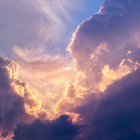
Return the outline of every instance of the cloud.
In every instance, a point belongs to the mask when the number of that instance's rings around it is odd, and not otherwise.
[[[61,31],[63,26],[62,27],[63,22],[59,19],[62,23],[59,23],[50,18],[49,15],[44,14],[43,10],[44,8],[48,12],[50,8],[50,4],[45,4],[43,9],[41,7],[42,1],[35,0],[35,1],[22,0],[18,1],[19,0],[12,0],[14,1],[10,2],[7,0],[1,0],[0,3],[0,17],[1,15],[0,23],[0,27],[1,31],[0,36],[0,45],[5,47],[1,47],[0,49],[2,53],[9,57],[13,57],[13,55],[8,51],[12,52],[14,45],[20,46],[22,48],[35,48],[39,46],[41,48],[46,47],[46,48],[51,46],[52,48],[52,42],[57,42],[57,44],[59,39],[60,41],[60,36],[62,35],[63,31]],[[54,10],[56,9],[51,9],[53,14]],[[46,44],[47,41],[47,46]]]
[[[70,21],[72,20],[70,15],[70,11],[73,10],[75,10],[75,6],[74,6],[73,2],[71,2],[67,0],[60,0],[62,1],[58,0],[59,1],[53,0],[52,1],[46,0],[37,0],[35,3],[40,5],[39,8],[40,9],[43,11],[47,18],[49,18],[59,24],[63,21],[61,19],[62,17]]]
[[[13,140],[23,140],[25,139],[40,140],[38,139],[45,140],[47,139],[52,140],[60,139],[65,140],[73,140],[79,133],[81,128],[80,125],[74,124],[72,122],[69,117],[70,116],[64,115],[63,115],[58,118],[58,119],[51,121],[42,122],[39,120],[37,120],[31,124],[27,125],[19,125],[15,131],[14,134],[15,134]]]
[[[92,139],[97,140],[101,139],[104,140],[108,139],[109,140],[123,140],[136,139],[136,140],[140,139],[140,127],[139,129],[140,121],[140,112],[139,114],[140,106],[139,102],[140,94],[140,88],[139,86],[140,82],[139,73],[140,75],[140,70],[138,70],[119,81],[115,83],[108,87],[108,89],[103,93],[101,98],[97,100],[95,100],[94,95],[90,101],[88,100],[86,104],[77,109],[77,112],[81,114],[82,117],[83,115],[84,120],[87,125],[84,132],[82,133],[81,134],[80,140],[84,140],[85,139],[90,140]]]
[[[1,46],[5,46],[0,48],[1,52],[2,52],[9,56],[10,55],[11,57],[11,54],[7,53],[10,51],[11,53],[12,49],[12,48],[15,44],[20,46],[23,47],[32,47],[36,45],[34,44],[38,45],[38,42],[45,40],[43,36],[45,31],[43,31],[45,27],[43,16],[39,14],[39,12],[32,3],[25,0],[25,1],[12,0],[14,1],[10,2],[7,0],[1,0],[0,3],[0,17],[1,15],[0,23],[0,27],[1,31],[0,36],[0,42]]]
[[[13,61],[11,59],[5,58],[0,58],[0,112],[0,138],[8,140],[9,139],[40,139],[50,139],[54,140],[58,138],[61,139],[71,140],[79,134],[81,127],[80,125],[76,124],[76,122],[78,118],[78,114],[70,113],[66,113],[66,115],[57,116],[51,120],[47,120],[50,119],[48,115],[49,114],[49,110],[45,109],[41,106],[41,101],[38,97],[38,93],[34,90],[32,90],[29,88],[27,83],[20,80],[18,80],[19,73],[18,69],[18,65]]]
[[[65,90],[65,84],[67,80],[75,81],[74,80],[75,76],[75,72],[73,69],[73,65],[71,60],[66,55],[65,57],[58,55],[50,55],[45,53],[43,49],[35,49],[37,50],[31,49],[22,49],[18,47],[15,47],[15,51],[17,55],[16,60],[17,65],[18,63],[20,73],[19,78],[24,81],[27,81],[32,88],[36,89],[39,93],[39,97],[42,101],[42,105],[52,116],[55,113],[53,108],[58,100],[62,97]]]
[[[139,112],[140,107],[139,100],[139,94],[140,90],[139,86],[140,82],[139,78],[140,68],[140,57],[139,53],[140,49],[139,44],[139,35],[140,29],[139,27],[140,21],[138,13],[139,13],[140,2],[137,0],[127,0],[129,1],[121,0],[106,0],[103,4],[99,12],[93,15],[88,19],[82,22],[78,27],[76,31],[73,35],[72,41],[68,47],[68,50],[72,56],[77,74],[75,83],[70,83],[67,89],[63,99],[59,102],[59,106],[61,110],[65,111],[65,108],[74,111],[79,114],[80,114],[83,119],[82,121],[85,125],[85,127],[76,140],[92,140],[90,139],[99,140],[119,140],[140,139],[140,135],[139,126],[140,125]],[[70,103],[68,97],[69,99],[68,92],[70,95],[74,95]],[[78,91],[80,86],[82,90]]]
[[[25,82],[18,80],[18,66],[11,60],[7,58],[0,58],[0,103],[0,132],[5,133],[12,133],[12,132],[16,127],[17,124],[24,123],[31,123],[34,119],[39,117],[39,114],[41,114],[41,103],[39,99],[38,100],[36,91],[29,89],[28,85]]]
[[[88,19],[82,22],[78,27],[76,31],[73,35],[72,41],[68,47],[68,51],[69,51],[74,61],[75,68],[78,74],[82,73],[83,76],[76,81],[78,83],[91,91],[95,92],[100,91],[104,91],[107,87],[109,85],[115,81],[120,79],[130,73],[136,70],[139,66],[140,59],[138,52],[140,51],[139,42],[139,31],[140,33],[139,25],[140,21],[139,16],[139,8],[140,4],[138,0],[133,0],[135,1],[129,0],[128,1],[122,0],[116,0],[118,1],[110,0],[106,0],[102,5],[100,10],[98,13],[93,15]],[[131,52],[130,54],[127,52]],[[108,68],[108,72],[106,71]]]
[[[76,15],[81,14],[84,8],[83,7],[81,3],[79,7],[79,2],[83,3],[82,2],[81,0],[76,1],[72,0],[73,1],[65,0],[51,0],[53,1],[47,0],[23,0],[17,1],[19,0],[12,0],[14,1],[10,2],[7,0],[1,0],[0,3],[0,17],[1,15],[0,23],[0,27],[1,31],[0,36],[0,45],[5,47],[0,47],[1,54],[0,55],[3,56],[3,54],[7,57],[13,58],[13,53],[11,53],[13,50],[14,45],[20,46],[22,48],[44,48],[48,51],[46,52],[51,54],[53,49],[53,53],[66,53],[65,51],[65,47],[66,47],[72,32],[74,31],[76,27],[79,22]],[[76,20],[72,20],[72,16],[74,19]],[[65,27],[70,27],[68,28],[63,28]]]
[[[38,99],[36,92],[30,89],[26,83],[18,79],[18,69],[16,64],[12,60],[5,58],[0,60],[0,113],[0,129],[2,137],[7,137],[10,132],[14,135],[12,139],[47,139],[54,140],[58,139],[75,140],[107,140],[118,140],[140,139],[140,128],[139,130],[140,121],[139,120],[140,116],[139,112],[140,108],[139,100],[140,86],[140,79],[139,75],[140,71],[140,58],[139,54],[140,50],[139,39],[139,26],[140,22],[139,17],[139,12],[140,2],[137,0],[106,0],[98,13],[92,16],[79,25],[68,48],[73,58],[75,70],[77,74],[73,76],[73,70],[69,70],[68,61],[52,55],[44,55],[42,50],[38,49],[33,53],[32,49],[20,49],[15,46],[15,51],[18,57],[19,67],[22,74],[20,78],[27,78],[29,82],[42,88],[41,83],[43,83],[43,90],[53,89],[44,100],[49,103],[45,109],[49,112],[41,113],[41,103]],[[56,118],[52,120],[47,120],[46,114],[53,113],[48,109],[54,105],[56,108]],[[65,88],[61,86],[59,86],[59,90],[55,92],[56,88],[60,83],[62,77],[62,84],[67,80]],[[81,118],[79,122],[75,123],[75,118],[77,122],[77,114],[80,114]],[[57,118],[59,115],[64,113],[69,115],[63,115]],[[50,98],[57,99],[51,102]],[[51,85],[45,87],[44,85],[48,85],[47,82]],[[74,82],[70,79],[75,78]],[[63,90],[64,95],[60,94]],[[12,133],[14,129],[14,134]]]

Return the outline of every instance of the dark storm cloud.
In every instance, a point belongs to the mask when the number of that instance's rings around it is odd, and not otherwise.
[[[40,120],[36,120],[33,124],[27,125],[19,125],[15,131],[14,133],[15,135],[13,139],[14,140],[47,140],[73,140],[76,135],[80,132],[80,126],[72,123],[68,116],[64,115],[63,115],[58,118],[58,119],[51,121],[41,122]]]
[[[93,100],[88,103],[77,109],[80,114],[84,117],[86,124],[87,122],[87,126],[85,129],[84,133],[81,133],[81,135],[80,139],[83,140],[114,140],[133,140],[131,139],[139,140],[140,138],[140,70],[137,70],[137,71],[133,73],[119,81],[116,82],[107,89],[103,94],[99,102],[93,99]]]
[[[17,127],[15,126],[20,123],[28,123],[32,122],[35,118],[35,116],[33,115],[33,111],[35,113],[36,109],[39,109],[40,104],[39,101],[34,94],[34,92],[28,88],[27,84],[17,79],[18,77],[18,66],[11,60],[7,58],[0,58],[0,131],[4,137],[5,136],[9,134],[7,133],[12,133],[13,129]],[[27,107],[28,105],[28,109]]]

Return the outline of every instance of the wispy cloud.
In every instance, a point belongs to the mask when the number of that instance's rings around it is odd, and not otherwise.
[[[60,55],[50,55],[46,54],[42,48],[36,49],[37,50],[31,49],[22,49],[16,46],[15,45],[14,51],[15,49],[16,57],[16,62],[18,63],[20,71],[20,79],[21,79],[28,82],[32,88],[34,88],[40,93],[39,96],[40,97],[42,101],[42,105],[48,110],[50,111],[50,116],[54,115],[54,113],[53,106],[54,108],[56,102],[62,97],[65,90],[65,82],[68,80],[74,81],[76,72],[73,69],[73,64],[69,57],[64,57]]]

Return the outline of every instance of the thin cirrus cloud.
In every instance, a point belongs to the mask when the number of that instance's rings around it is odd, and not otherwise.
[[[61,53],[62,51],[64,54],[67,45],[71,36],[71,34],[75,29],[77,25],[81,22],[78,19],[75,15],[81,15],[82,17],[82,13],[85,9],[84,5],[82,0],[78,0],[77,2],[73,1],[64,0],[60,1],[52,0],[53,1],[47,0],[34,0],[36,1],[30,0],[32,1],[23,0],[17,1],[19,0],[13,0],[12,2],[1,0],[0,3],[0,14],[1,12],[0,26],[1,31],[0,38],[0,44],[2,47],[0,48],[2,56],[6,56],[13,57],[13,53],[9,53],[9,51],[12,52],[14,44],[15,45],[19,46],[22,48],[34,48],[43,47],[47,48],[47,53],[52,53],[52,51]],[[86,17],[85,16],[81,19],[82,20]],[[80,5],[79,7],[79,3],[81,3]],[[68,27],[70,28],[65,28]]]
[[[0,2],[0,14],[1,12],[0,27],[1,31],[0,38],[0,45],[4,47],[1,47],[1,52],[8,56],[12,56],[8,53],[9,49],[11,52],[14,45],[16,45],[22,47],[30,47],[43,46],[46,41],[49,41],[58,40],[59,36],[61,36],[57,34],[62,32],[59,31],[63,28],[60,29],[60,23],[53,20],[52,15],[51,18],[46,14],[43,13],[43,9],[41,7],[42,1],[37,1],[40,3],[39,4],[35,4],[36,1],[30,1],[24,0],[26,1],[19,0],[21,1],[15,0],[11,2],[2,0]],[[47,4],[47,8],[45,9],[49,9],[49,5]],[[52,13],[55,10],[53,9]],[[57,14],[55,17],[57,18]]]
[[[69,80],[74,81],[75,77],[75,72],[73,69],[72,63],[70,59],[65,57],[65,58],[59,55],[49,55],[44,53],[44,50],[40,49],[39,49],[35,51],[34,49],[28,50],[15,47],[17,53],[16,57],[19,68],[20,73],[19,74],[19,78],[23,80],[28,82],[32,88],[36,89],[40,94],[39,95],[42,101],[42,105],[48,110],[54,114],[53,109],[54,104],[63,96],[63,92],[65,91],[65,84],[67,80]]]
[[[1,31],[0,38],[1,52],[5,53],[5,55],[9,56],[8,51],[12,52],[12,48],[15,44],[23,47],[26,46],[31,45],[31,46],[35,44],[33,43],[37,43],[43,39],[40,32],[44,26],[42,17],[38,14],[38,12],[34,7],[33,5],[26,1],[19,1],[15,0],[11,2],[2,0],[1,2],[0,0],[0,11],[1,15],[0,24]],[[30,33],[29,31],[30,29]]]

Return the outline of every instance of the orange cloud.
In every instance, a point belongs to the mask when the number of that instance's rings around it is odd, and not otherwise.
[[[37,92],[34,90],[29,89],[29,88],[27,83],[20,80],[18,80],[18,66],[11,60],[7,58],[0,58],[0,78],[1,76],[0,83],[0,127],[0,131],[3,133],[7,133],[11,134],[13,130],[14,129],[15,129],[18,124],[23,123],[31,123],[34,119],[39,118],[44,111],[41,108],[41,101],[39,100]]]
[[[36,50],[21,49],[17,47],[15,47],[15,50],[17,57],[18,55],[17,59],[16,59],[19,66],[20,73],[19,78],[23,80],[28,82],[32,88],[36,89],[39,93],[39,97],[42,101],[42,106],[49,112],[51,116],[56,113],[53,110],[53,106],[55,106],[56,102],[57,102],[62,98],[65,91],[65,84],[67,80],[69,80],[74,81],[76,73],[75,72],[73,69],[73,65],[71,61],[67,58],[60,56],[47,55],[43,50]]]

